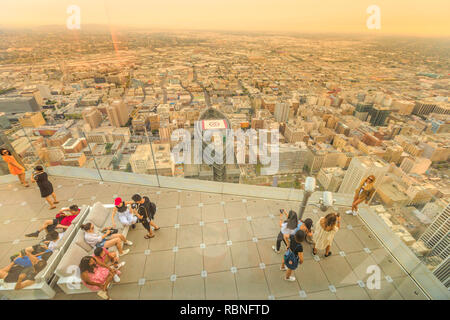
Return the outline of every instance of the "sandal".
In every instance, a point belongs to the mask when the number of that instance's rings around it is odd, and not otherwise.
[[[160,227],[156,228],[154,228],[154,231],[156,231],[160,230]]]
[[[58,201],[54,201],[54,204],[58,204],[60,202]]]
[[[324,255],[324,257],[327,257],[331,255],[332,254],[331,250],[329,253]]]
[[[56,209],[56,206],[53,206],[49,208],[51,209],[49,210]]]
[[[147,233],[144,237],[145,239],[149,239],[154,237],[156,235],[149,236]]]

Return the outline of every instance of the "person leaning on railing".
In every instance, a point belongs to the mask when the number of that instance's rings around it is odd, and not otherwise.
[[[4,161],[8,164],[8,169],[9,167],[10,174],[18,176],[19,180],[24,187],[29,187],[29,185],[26,181],[25,174],[25,168],[19,164],[10,151],[4,148],[0,148],[0,153]]]
[[[359,187],[356,189],[354,199],[353,201],[351,210],[346,211],[346,214],[352,214],[356,217],[358,210],[358,205],[364,201],[367,203],[372,196],[375,191],[374,185],[375,181],[375,176],[371,175],[370,175],[360,183]]]

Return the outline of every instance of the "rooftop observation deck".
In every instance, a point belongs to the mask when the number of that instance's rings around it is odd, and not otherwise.
[[[317,261],[311,254],[312,248],[310,244],[304,243],[305,262],[295,271],[296,282],[287,282],[282,279],[283,272],[279,270],[282,254],[275,254],[271,248],[279,231],[278,214],[280,208],[299,210],[299,196],[289,189],[256,187],[243,185],[218,186],[217,182],[202,182],[200,188],[195,180],[181,179],[171,187],[163,188],[138,185],[140,181],[100,182],[83,170],[84,177],[77,179],[69,170],[54,167],[50,177],[60,202],[58,208],[65,207],[71,204],[90,205],[98,201],[109,205],[117,195],[129,200],[134,193],[148,195],[157,205],[156,221],[161,228],[153,239],[144,239],[145,231],[141,225],[128,233],[128,239],[134,242],[130,253],[122,258],[126,263],[122,270],[121,283],[113,285],[110,292],[112,299],[383,299],[427,299],[427,297],[382,245],[359,217],[347,216],[344,212],[351,200],[336,194],[337,199],[336,208],[342,214],[342,226],[335,238],[332,248],[333,255],[325,259],[322,252]],[[35,185],[27,189],[19,185],[13,177],[2,177],[0,185],[0,266],[7,265],[11,255],[39,241],[23,236],[38,228],[45,219],[53,218],[57,210],[50,210]],[[369,265],[378,265],[381,269],[381,289],[369,289],[366,284],[369,275],[366,271]],[[99,299],[96,293],[66,295],[55,286],[57,293],[54,299]],[[303,218],[312,218],[315,224],[324,213],[310,204]],[[309,201],[314,203],[315,193]]]

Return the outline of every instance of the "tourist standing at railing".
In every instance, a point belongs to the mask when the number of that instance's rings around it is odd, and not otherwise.
[[[26,181],[25,174],[25,168],[19,164],[9,150],[2,148],[0,150],[1,155],[3,159],[8,165],[9,170],[12,175],[14,175],[18,176],[19,180],[24,187],[29,187],[29,185]]]
[[[313,248],[313,255],[317,255],[317,250],[325,250],[325,257],[329,257],[332,253],[330,249],[335,235],[340,228],[340,215],[335,213],[328,213],[325,217],[321,217],[318,222],[315,229],[313,236],[314,247]]]
[[[290,235],[295,234],[298,230],[302,230],[308,237],[312,237],[312,231],[313,221],[309,218],[305,219],[304,221],[298,220],[296,212],[292,210],[289,211],[289,215],[284,209],[280,209],[280,224],[281,230],[277,237],[276,246],[272,246],[272,248],[276,253],[280,253],[281,243],[283,241],[287,249],[289,247]],[[283,217],[287,217],[286,221]]]
[[[50,206],[50,209],[54,209],[57,207],[54,205],[59,203],[56,198],[53,187],[52,183],[48,180],[48,176],[46,172],[44,172],[44,170],[42,166],[36,166],[34,171],[31,177],[31,181],[32,183],[36,182],[39,188],[41,193],[41,197],[46,199]]]
[[[288,214],[285,209],[280,209],[280,219],[279,223],[281,229],[277,237],[276,244],[275,246],[272,246],[272,248],[276,253],[280,253],[281,243],[282,241],[285,245],[287,249],[288,247],[289,236],[294,234],[298,226],[298,220],[296,212],[290,210]]]
[[[372,196],[375,191],[374,185],[375,181],[375,176],[371,175],[370,175],[360,183],[359,187],[356,189],[354,199],[353,201],[351,210],[346,211],[346,214],[352,214],[356,217],[358,210],[358,205],[364,201],[367,203]]]
[[[298,265],[303,263],[304,260],[303,255],[303,247],[301,243],[305,240],[306,234],[303,230],[297,230],[294,234],[289,236],[289,241],[287,250],[283,257],[282,264],[279,270],[286,271],[285,275],[284,280],[294,282],[296,279],[292,274],[293,271],[297,269]]]

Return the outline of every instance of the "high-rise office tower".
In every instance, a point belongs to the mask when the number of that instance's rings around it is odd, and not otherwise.
[[[20,119],[19,117],[19,123],[24,127],[29,127],[36,128],[46,124],[45,120],[40,112],[33,113],[29,112],[25,113]]]
[[[287,121],[289,117],[289,109],[290,109],[288,104],[283,102],[280,102],[275,105],[275,110],[274,115],[277,121],[280,122],[287,122]]]
[[[443,260],[447,258],[450,254],[450,204],[448,204],[446,208],[437,216],[433,222],[425,231],[419,239],[424,242],[427,247],[431,249],[429,256],[438,256]]]
[[[375,186],[380,183],[388,169],[388,166],[384,163],[378,160],[371,159],[370,157],[355,157],[351,161],[342,183],[339,189],[339,193],[353,194],[363,179],[370,175],[374,175],[376,179]]]
[[[125,125],[127,122],[129,118],[129,114],[127,105],[122,101],[116,100],[105,110],[107,110],[107,114],[112,126],[116,127],[120,127]]]
[[[387,118],[391,112],[390,108],[384,107],[377,107],[375,106],[369,113],[370,118],[370,122],[372,126],[384,126]]]
[[[432,250],[428,255],[428,257],[435,257],[442,262],[433,270],[433,274],[448,288],[450,287],[450,204],[448,204],[446,208],[440,213],[422,235],[419,240],[423,241],[426,246]]]
[[[102,115],[100,111],[96,108],[92,107],[90,107],[83,110],[82,113],[83,118],[86,123],[89,124],[90,128],[93,129],[99,127],[102,121]]]

